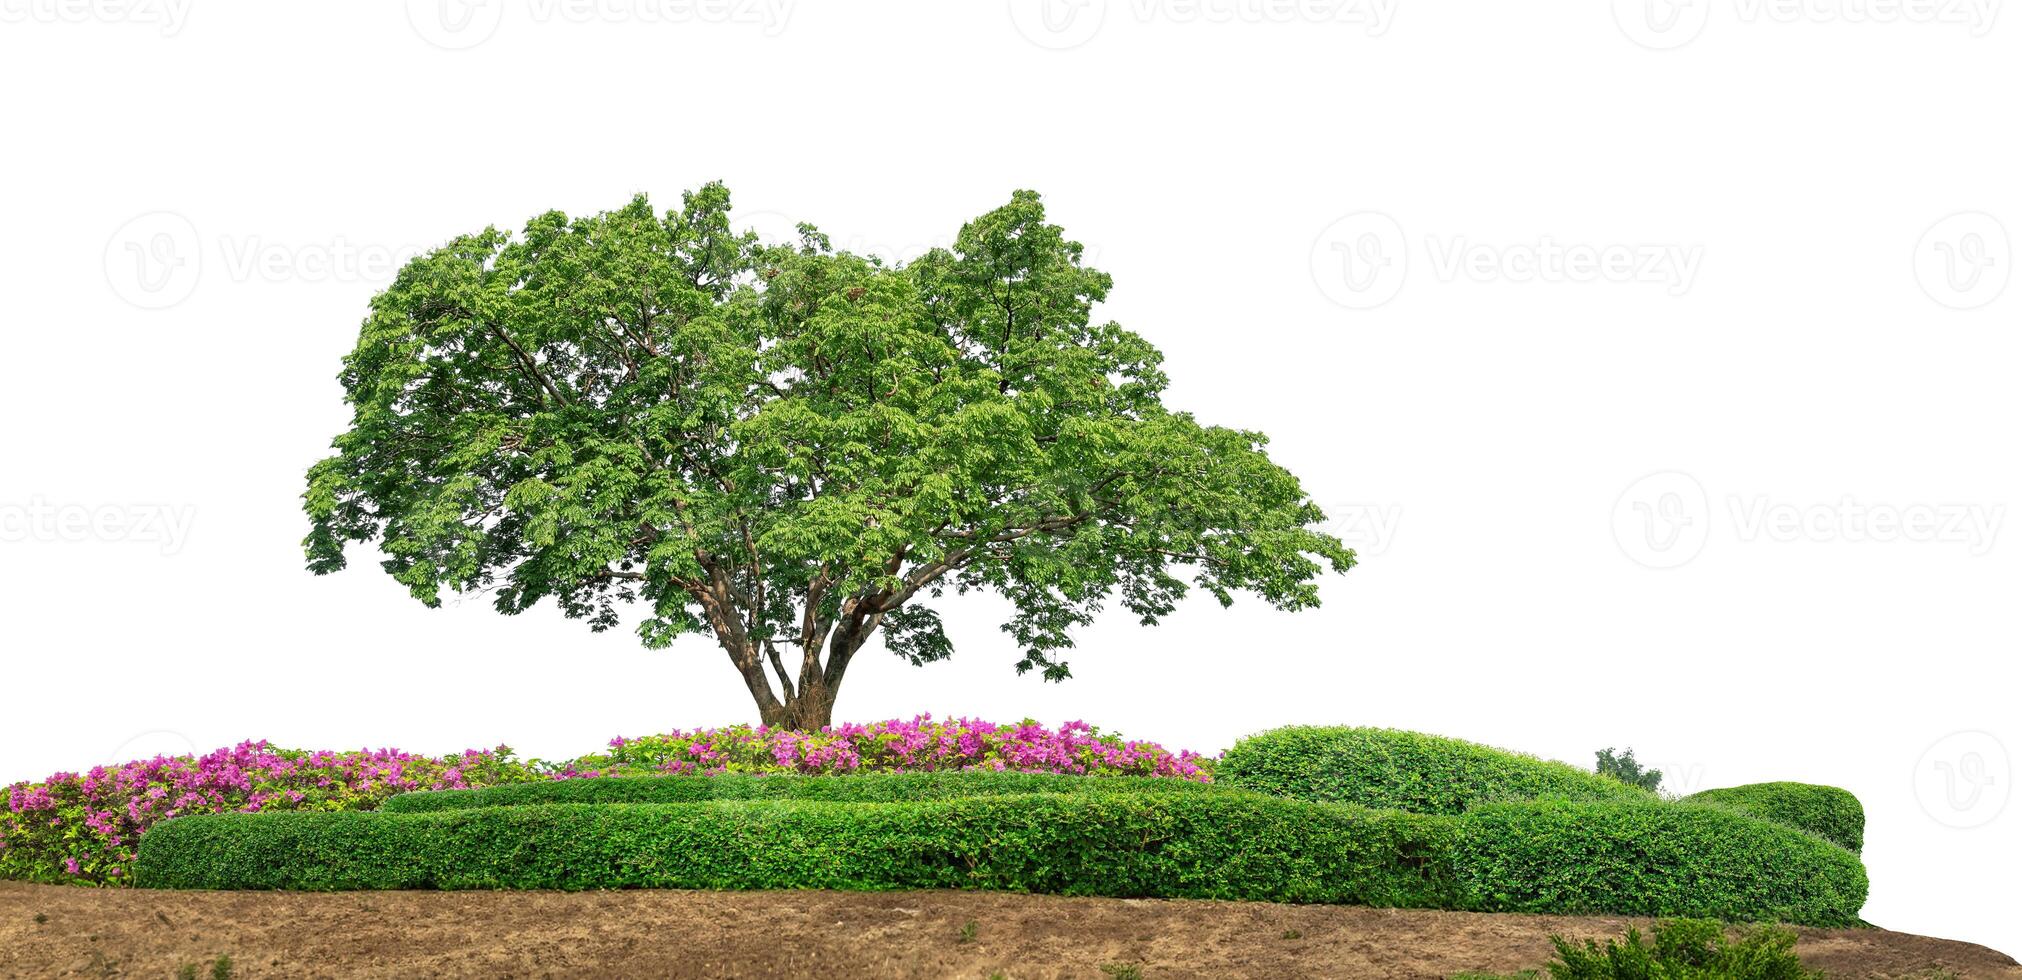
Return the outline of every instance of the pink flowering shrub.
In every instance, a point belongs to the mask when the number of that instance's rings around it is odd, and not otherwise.
[[[282,810],[372,810],[391,795],[416,790],[473,788],[540,778],[530,765],[513,760],[510,749],[474,750],[435,759],[391,750],[341,752],[282,750],[263,742],[247,742],[200,756],[160,757],[77,773],[57,773],[41,783],[19,783],[6,788],[6,808],[0,812],[0,879],[107,885],[121,884],[135,858],[141,834],[155,822],[182,814]]]
[[[103,885],[124,884],[143,833],[158,821],[185,814],[287,810],[335,811],[376,809],[386,798],[409,791],[475,788],[534,780],[665,774],[777,773],[830,774],[974,769],[1095,775],[1159,776],[1211,782],[1208,760],[1191,751],[1172,752],[1154,743],[1127,740],[1076,721],[1051,729],[1030,720],[1010,726],[965,719],[937,721],[923,714],[911,720],[835,725],[814,734],[742,725],[612,740],[610,750],[561,765],[515,760],[507,747],[434,758],[390,750],[340,752],[287,750],[252,741],[201,756],[159,757],[8,786],[0,822],[0,879]]]
[[[1030,720],[1006,726],[970,719],[934,720],[927,714],[910,720],[834,725],[815,733],[743,725],[612,740],[610,752],[581,758],[553,775],[564,778],[600,775],[758,773],[828,774],[978,769],[1094,775],[1156,776],[1211,781],[1205,759],[1191,751],[1172,752],[1155,743],[1126,740],[1074,720],[1053,730]]]

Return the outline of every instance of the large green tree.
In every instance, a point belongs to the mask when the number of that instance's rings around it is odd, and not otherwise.
[[[1112,599],[1151,625],[1196,586],[1227,604],[1241,590],[1288,611],[1317,605],[1316,577],[1355,564],[1294,477],[1265,456],[1261,434],[1203,425],[1162,405],[1161,354],[1137,334],[1090,317],[1111,286],[1027,192],[963,227],[953,245],[897,267],[840,251],[806,224],[795,243],[769,245],[732,229],[727,189],[711,183],[659,215],[642,195],[617,211],[573,219],[554,211],[532,219],[519,236],[487,228],[412,260],[375,299],[341,375],[354,420],[307,477],[308,567],[320,574],[344,568],[346,543],[378,540],[385,570],[431,607],[450,591],[494,591],[497,610],[515,615],[547,599],[599,631],[619,626],[634,603],[642,642],[658,649],[691,632],[712,636],[742,677],[765,723],[805,728],[827,724],[850,662],[874,634],[897,656],[922,665],[952,652],[933,598],[974,589],[1001,593],[1017,610],[1004,627],[1023,649],[1017,669],[1065,679],[1070,633]]]

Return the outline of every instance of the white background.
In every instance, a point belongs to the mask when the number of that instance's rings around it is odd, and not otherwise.
[[[1867,805],[1872,922],[2022,951],[2011,895],[2022,864],[2022,806],[2009,806],[2022,545],[2006,518],[2022,482],[2016,447],[2022,287],[2003,290],[2022,213],[2013,99],[2022,89],[2022,24],[1977,6],[1822,0],[1795,10],[1744,0],[1604,4],[1143,2],[814,2],[779,7],[537,3],[288,4],[191,0],[0,0],[4,348],[0,348],[1,781],[254,737],[304,747],[393,746],[432,753],[502,743],[551,759],[597,749],[607,738],[753,717],[737,678],[705,638],[656,654],[544,611],[504,619],[481,598],[431,613],[378,571],[370,552],[334,578],[302,570],[302,475],[349,418],[334,378],[369,298],[412,250],[553,208],[582,214],[724,178],[761,229],[807,218],[855,250],[912,255],[1028,186],[1119,284],[1104,310],[1166,351],[1174,406],[1261,432],[1364,554],[1364,565],[1325,586],[1325,608],[1293,616],[1199,599],[1150,632],[1117,613],[1083,634],[1070,683],[1016,677],[992,599],[954,602],[955,661],[918,670],[881,655],[858,659],[838,710],[851,720],[933,713],[1071,719],[1212,753],[1244,734],[1296,721],[1389,725],[1474,739],[1586,765],[1597,747],[1631,745],[1679,791],[1783,778],[1847,786]]]

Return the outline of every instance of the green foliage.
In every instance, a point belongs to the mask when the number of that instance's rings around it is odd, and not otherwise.
[[[1794,782],[1770,782],[1703,791],[1686,798],[1688,802],[1728,807],[1766,819],[1815,833],[1857,854],[1861,851],[1864,841],[1864,810],[1858,799],[1848,791],[1835,787]]]
[[[1802,831],[1717,807],[1682,804],[1652,799],[1645,801],[1579,802],[1556,800],[1482,805],[1458,818],[1452,862],[1466,906],[1480,911],[1697,917],[1835,926],[1855,925],[1866,896],[1867,880],[1861,861],[1846,850]]]
[[[1560,959],[1548,967],[1553,980],[1812,980],[1826,975],[1804,967],[1794,952],[1796,934],[1784,928],[1762,927],[1746,932],[1738,942],[1729,940],[1721,923],[1702,920],[1681,920],[1659,923],[1652,944],[1646,944],[1635,927],[1630,928],[1621,942],[1611,939],[1604,946],[1590,939],[1578,945],[1556,935],[1551,938]]]
[[[1658,801],[1488,803],[1455,817],[1276,798],[1232,788],[1170,780],[987,773],[929,773],[854,777],[679,777],[592,780],[398,796],[379,813],[220,814],[181,818],[159,825],[142,840],[138,883],[151,887],[338,890],[380,888],[975,888],[1093,895],[1216,898],[1549,913],[1712,917],[1841,926],[1855,922],[1867,885],[1858,858],[1809,834],[1723,809]]]
[[[817,888],[859,890],[963,888],[1113,896],[1178,897],[1360,904],[1390,907],[1449,907],[1454,900],[1442,861],[1451,827],[1439,818],[1230,793],[1049,794],[893,803],[847,803],[813,800],[720,801],[680,804],[555,804],[409,813],[224,814],[187,817],[160,824],[143,839],[137,877],[145,887],[316,890],[434,888],[581,889],[643,887],[735,889]]]
[[[516,806],[558,803],[679,803],[715,800],[766,799],[823,800],[839,802],[891,802],[1040,793],[1171,794],[1231,793],[1239,790],[1214,784],[1160,777],[1112,777],[988,771],[940,771],[936,772],[814,776],[786,775],[689,775],[563,780],[471,790],[411,793],[393,797],[381,807],[382,812],[419,812],[497,806]]]
[[[431,607],[448,592],[495,594],[498,611],[515,615],[547,599],[598,631],[618,626],[629,603],[641,607],[640,639],[656,649],[687,633],[712,636],[730,656],[768,723],[820,724],[851,656],[882,626],[889,650],[915,664],[947,658],[952,648],[929,601],[945,589],[994,591],[1010,601],[1020,669],[1065,679],[1070,633],[1109,601],[1152,624],[1196,586],[1226,604],[1241,590],[1287,611],[1317,605],[1316,577],[1354,564],[1298,481],[1266,456],[1262,434],[1205,425],[1164,405],[1161,354],[1140,335],[1090,316],[1112,287],[1028,191],[962,227],[953,244],[900,268],[839,251],[809,226],[796,244],[769,247],[730,228],[730,192],[711,183],[662,215],[642,195],[618,210],[575,219],[553,211],[530,220],[518,237],[491,227],[412,260],[376,298],[340,376],[354,416],[329,457],[308,472],[308,567],[320,574],[344,568],[346,543],[378,541],[385,570]]]
[[[1596,759],[1595,772],[1622,782],[1653,793],[1660,788],[1663,773],[1659,770],[1646,770],[1636,761],[1633,748],[1625,749],[1618,757],[1611,747],[1595,752]]]
[[[1386,729],[1341,727],[1286,727],[1242,739],[1224,755],[1215,772],[1218,781],[1275,795],[1436,814],[1457,814],[1481,803],[1553,797],[1581,800],[1650,799],[1645,792],[1571,766],[1454,739]]]

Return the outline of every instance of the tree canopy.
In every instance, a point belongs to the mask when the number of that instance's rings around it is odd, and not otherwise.
[[[949,591],[992,590],[1010,600],[1019,671],[1066,679],[1072,631],[1112,601],[1151,625],[1196,587],[1227,604],[1242,591],[1288,611],[1317,605],[1316,578],[1354,565],[1353,552],[1316,528],[1325,519],[1292,475],[1266,457],[1262,434],[1206,425],[1162,404],[1161,354],[1140,335],[1090,315],[1112,288],[1027,191],[963,226],[953,245],[897,266],[836,250],[810,225],[784,245],[732,230],[729,191],[715,183],[683,195],[682,208],[657,214],[643,195],[616,211],[576,218],[549,211],[514,235],[489,227],[412,260],[376,298],[340,375],[354,419],[308,476],[308,567],[319,574],[344,568],[347,542],[378,541],[385,570],[431,607],[444,593],[494,592],[497,610],[514,615],[547,600],[600,632],[633,620],[644,644],[659,649],[692,632],[714,637],[743,678],[765,722],[803,728],[826,724],[848,664],[875,632],[895,655],[921,665],[952,653],[935,601]]]

